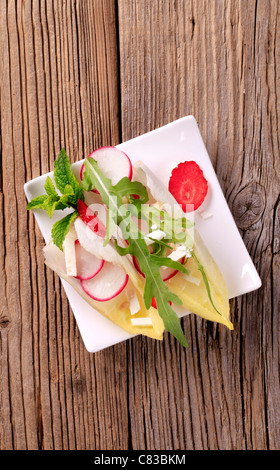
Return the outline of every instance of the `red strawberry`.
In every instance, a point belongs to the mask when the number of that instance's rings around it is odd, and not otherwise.
[[[190,212],[197,209],[201,205],[204,200],[208,190],[208,184],[199,165],[193,161],[187,161],[180,164],[172,170],[171,176],[169,182],[169,191],[181,206],[184,212]]]
[[[106,233],[106,229],[105,227],[95,214],[82,200],[78,199],[77,206],[77,210],[83,222],[95,233],[102,238],[105,238]]]

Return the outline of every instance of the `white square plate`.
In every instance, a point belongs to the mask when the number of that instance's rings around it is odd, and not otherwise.
[[[209,190],[204,202],[195,213],[195,224],[203,239],[207,241],[207,247],[218,265],[224,277],[230,298],[236,297],[257,289],[261,286],[261,281],[244,244],[227,204],[205,147],[196,122],[193,116],[187,116],[146,134],[116,146],[126,152],[133,164],[138,160],[142,160],[157,176],[167,187],[172,168],[187,160],[195,160],[201,168],[208,182]],[[90,352],[95,352],[130,338],[130,335],[104,317],[90,306],[66,281],[61,280],[64,287],[86,348]],[[34,214],[45,241],[49,241],[52,226],[55,220],[65,215],[59,212],[50,220],[45,211],[35,210]],[[45,180],[49,174],[52,178],[53,172],[34,179],[25,184],[24,189],[28,201],[45,192],[44,188]],[[73,164],[72,168],[77,175],[79,171],[82,161]],[[201,216],[202,212],[206,212],[212,216],[206,219]],[[180,316],[184,316],[190,312],[177,310]]]

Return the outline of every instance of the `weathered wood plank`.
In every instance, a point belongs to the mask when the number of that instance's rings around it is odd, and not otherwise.
[[[247,449],[279,449],[279,167],[279,2],[275,0],[244,2],[228,1],[204,0],[128,0],[10,1],[0,0],[1,41],[0,92],[1,101],[0,258],[1,305],[0,310],[0,449],[7,449]],[[57,277],[44,267],[42,254],[43,240],[31,214],[27,214],[23,186],[25,181],[52,169],[54,160],[61,147],[65,145],[72,161],[78,160],[100,145],[116,144],[169,122],[186,114],[193,114],[196,118],[230,207],[263,281],[262,290],[232,301],[232,316],[236,331],[231,332],[193,317],[186,318],[183,323],[190,347],[186,352],[167,334],[163,344],[139,337],[91,356],[86,352],[64,292]]]
[[[126,448],[128,440],[126,391],[126,345],[120,345],[93,356],[86,352],[66,297],[57,277],[44,267],[42,254],[43,240],[32,214],[27,214],[23,186],[25,181],[53,169],[53,163],[61,147],[65,146],[72,162],[82,158],[98,146],[118,143],[120,138],[119,123],[118,74],[115,3],[110,0],[84,1],[27,1],[21,2],[1,0],[1,196],[0,200],[1,270],[1,293],[0,336],[1,340],[0,449],[71,449]]]
[[[162,345],[156,345],[150,340],[136,339],[129,345],[129,407],[131,419],[132,446],[136,449],[154,448],[159,449],[279,449],[279,325],[278,266],[279,242],[277,236],[279,208],[279,55],[279,2],[274,0],[245,2],[227,1],[186,0],[146,1],[119,0],[120,63],[121,73],[122,140],[127,140],[188,114],[193,114],[196,118],[223,190],[251,255],[262,277],[263,287],[257,292],[232,301],[231,315],[236,329],[232,332],[192,317],[184,319],[183,324],[191,345],[189,351],[183,351],[167,337]]]

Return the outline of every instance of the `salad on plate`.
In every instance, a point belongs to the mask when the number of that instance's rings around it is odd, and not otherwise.
[[[174,306],[179,306],[210,321],[218,322],[233,330],[229,315],[229,301],[225,282],[221,273],[195,226],[191,216],[202,205],[208,190],[208,184],[200,167],[193,161],[183,162],[173,169],[170,178],[168,188],[159,181],[154,173],[141,161],[132,164],[128,155],[115,147],[103,147],[91,153],[83,162],[79,176],[75,176],[65,149],[61,150],[54,165],[53,177],[47,176],[44,187],[45,193],[32,199],[28,204],[27,210],[46,210],[51,219],[56,211],[61,211],[62,217],[53,223],[50,240],[44,248],[45,264],[66,281],[95,309],[132,335],[141,334],[161,341],[165,330],[172,334],[186,348],[187,342]]]

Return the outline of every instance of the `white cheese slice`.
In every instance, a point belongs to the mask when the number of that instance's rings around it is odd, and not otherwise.
[[[65,238],[64,242],[63,243],[63,250],[65,259],[65,263],[67,275],[72,276],[76,276],[77,274],[76,258],[75,241],[77,238],[76,232],[74,228],[75,227],[71,227]]]
[[[174,261],[178,261],[184,257],[188,257],[187,258],[191,257],[191,254],[189,249],[182,245],[181,245],[173,251],[172,252],[168,257]]]
[[[130,309],[131,315],[134,315],[139,312],[140,308],[140,306],[138,298],[135,290],[131,289],[129,289],[126,291],[126,295],[130,305]]]
[[[155,230],[146,235],[144,238],[148,246],[149,245],[153,243],[153,242],[154,241],[149,238],[150,236],[152,239],[160,241],[161,240],[166,236],[166,233],[160,230]]]
[[[210,213],[206,211],[203,211],[199,213],[200,217],[206,220],[214,216],[213,215],[213,214]]]
[[[199,278],[189,275],[183,274],[184,279],[185,279],[190,282],[197,285],[200,285],[200,281],[201,282]]]
[[[137,318],[132,318],[131,321],[132,325],[135,326],[152,326],[152,319],[149,317],[141,317]]]
[[[177,250],[172,251],[170,255],[168,255],[168,258],[172,259],[174,261],[178,261],[184,257],[186,255],[187,251],[186,247],[181,246],[176,249]]]

